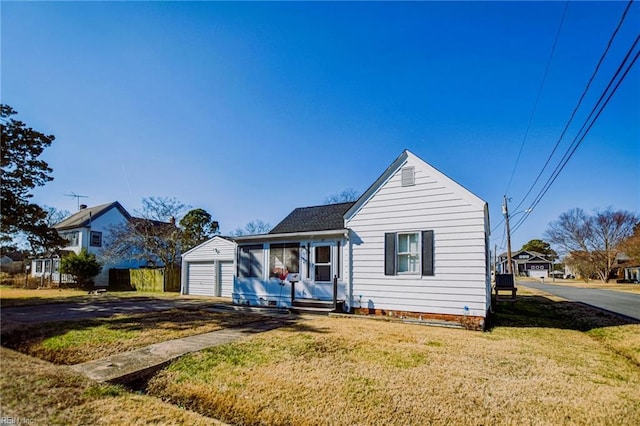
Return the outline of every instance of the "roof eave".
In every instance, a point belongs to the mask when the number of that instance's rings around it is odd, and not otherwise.
[[[267,241],[290,240],[294,240],[308,238],[310,239],[334,236],[347,237],[350,230],[343,228],[339,229],[316,231],[293,232],[289,233],[271,234],[264,234],[233,237],[238,244],[244,243]]]

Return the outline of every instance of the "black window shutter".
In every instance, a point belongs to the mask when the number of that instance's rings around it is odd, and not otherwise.
[[[396,235],[395,233],[385,233],[385,265],[384,269],[385,271],[385,275],[395,275],[396,273]]]
[[[422,231],[422,276],[434,276],[434,230],[428,230],[426,231]]]

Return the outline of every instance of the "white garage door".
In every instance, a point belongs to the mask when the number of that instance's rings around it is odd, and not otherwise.
[[[234,274],[235,275],[234,265],[233,262],[220,262],[220,296],[232,298]]]
[[[216,296],[216,270],[214,262],[209,262],[205,263],[188,263],[188,272],[187,281],[188,285],[187,294],[194,295]]]
[[[531,269],[529,272],[529,276],[535,278],[539,278],[539,279],[548,277],[548,271],[543,269],[544,270],[537,270]]]

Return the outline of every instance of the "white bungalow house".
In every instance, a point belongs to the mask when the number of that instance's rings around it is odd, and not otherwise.
[[[233,301],[238,304],[291,307],[336,303],[346,311],[389,316],[461,320],[482,328],[491,302],[489,239],[490,228],[487,203],[410,152],[405,150],[356,202],[301,208],[296,209],[268,234],[237,237],[237,268],[232,297]]]
[[[116,201],[111,203],[90,207],[81,204],[79,211],[52,227],[58,231],[59,235],[69,241],[69,245],[63,248],[59,253],[34,259],[31,266],[31,275],[35,277],[44,277],[54,282],[65,281],[65,277],[60,275],[59,270],[60,256],[70,252],[79,253],[83,248],[96,255],[98,261],[103,263],[102,272],[94,278],[95,285],[101,287],[108,286],[110,268],[137,268],[147,263],[129,259],[124,259],[107,261],[100,255],[104,242],[103,238],[108,234],[110,228],[127,222],[133,218],[120,203]]]

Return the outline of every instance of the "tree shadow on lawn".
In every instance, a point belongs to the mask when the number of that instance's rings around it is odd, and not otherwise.
[[[118,341],[134,341],[141,338],[145,343],[133,346],[140,347],[159,342],[227,329],[242,329],[245,334],[261,333],[276,328],[283,328],[296,332],[324,332],[306,323],[302,323],[299,318],[284,317],[276,318],[254,313],[223,312],[194,307],[187,307],[161,311],[155,311],[76,320],[70,320],[24,325],[3,331],[0,337],[2,346],[29,354],[33,347],[40,346],[45,340],[75,332],[81,332],[77,345],[97,345],[90,340],[97,334],[105,337],[104,345],[117,345]],[[58,363],[77,363],[72,360],[66,361],[62,352],[74,350],[72,346],[65,349],[45,351],[53,358],[48,360]]]
[[[518,296],[516,303],[494,303],[494,312],[489,318],[487,324],[487,332],[496,327],[528,327],[551,328],[575,330],[584,332],[598,328],[618,326],[632,324],[640,324],[640,321],[579,302],[561,301],[555,301],[542,296]]]

